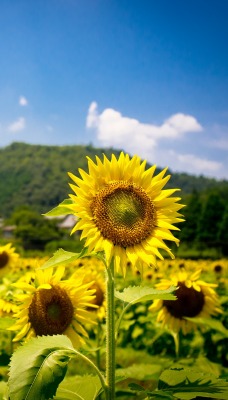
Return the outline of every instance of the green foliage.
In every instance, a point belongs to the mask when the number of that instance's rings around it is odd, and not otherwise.
[[[132,305],[140,302],[158,299],[169,300],[175,300],[176,296],[172,294],[176,289],[176,287],[172,286],[168,289],[164,290],[159,290],[144,286],[136,286],[132,287],[128,286],[130,287],[125,288],[123,292],[116,291],[114,296],[121,300],[125,303]]]
[[[8,400],[9,396],[8,398],[8,387],[6,382],[2,381],[0,381],[0,399],[3,400]]]
[[[212,244],[217,242],[218,238],[219,225],[223,217],[225,206],[225,202],[221,198],[218,193],[212,193],[208,198],[203,208],[202,213],[199,218],[198,233],[197,237],[199,241],[204,243],[208,245],[212,245]]]
[[[122,301],[124,303],[122,311],[120,315],[116,324],[116,337],[117,337],[120,326],[122,322],[124,316],[130,307],[139,303],[157,299],[170,300],[175,300],[176,296],[172,294],[176,288],[172,286],[168,289],[164,290],[159,290],[144,286],[136,286],[132,287],[128,286],[130,287],[125,288],[123,292],[115,291],[115,297]],[[132,335],[133,339],[143,333],[143,329],[138,326],[138,333],[137,328],[134,330],[134,334]],[[127,325],[128,330],[132,324],[126,323],[126,317],[125,319],[125,328]]]
[[[222,251],[224,255],[228,256],[228,245],[227,247],[228,239],[228,206],[226,206],[226,207],[221,220],[219,224],[218,225],[218,239],[221,244],[222,248]]]
[[[196,240],[196,236],[198,224],[198,219],[200,218],[196,217],[201,215],[202,204],[200,200],[200,196],[198,191],[194,190],[190,198],[189,199],[188,205],[184,210],[185,222],[182,227],[181,225],[181,230],[180,237],[182,241],[190,242],[194,242]]]
[[[52,240],[56,240],[61,238],[62,234],[56,226],[56,224],[51,220],[46,219],[37,212],[31,208],[26,206],[16,208],[11,216],[10,220],[11,224],[15,224],[16,228],[14,232],[15,236],[26,250],[33,249],[38,249],[43,250],[46,244],[47,243]]]
[[[67,239],[55,240],[48,241],[45,246],[45,253],[48,253],[49,255],[55,253],[58,249],[63,248],[67,251],[72,252],[76,251],[76,252],[80,253],[82,251],[84,243],[84,241],[82,241],[78,238],[74,236]]]
[[[67,174],[68,170],[78,175],[78,167],[87,170],[86,155],[95,160],[95,155],[101,157],[104,152],[109,158],[112,153],[119,155],[119,151],[114,149],[93,148],[92,146],[53,146],[31,145],[23,143],[14,143],[0,150],[0,214],[5,218],[10,216],[16,207],[27,205],[40,214],[56,216],[70,213],[67,205],[72,201],[68,197],[70,180]],[[228,200],[228,181],[219,181],[201,176],[196,177],[183,173],[172,173],[172,177],[166,187],[175,188],[181,188],[183,201],[188,206],[182,209],[187,221],[180,225],[181,231],[176,233],[181,240],[181,244],[186,244],[192,249],[192,245],[200,242],[200,252],[202,247],[209,244],[210,246],[220,248],[222,254],[227,255],[227,218],[218,205],[221,203],[226,204]],[[44,247],[36,237],[36,231],[31,229],[31,225],[23,224],[26,226],[20,228],[17,233],[23,242],[26,236],[33,240],[32,246]],[[206,212],[206,204],[212,195],[216,195],[218,199],[212,214]],[[49,229],[41,228],[40,237],[49,236],[49,241],[58,240]],[[197,252],[194,248],[187,252],[190,256]],[[196,239],[196,232],[200,235]]]
[[[66,336],[60,335],[54,336],[43,336],[32,339],[27,343],[17,349],[13,354],[10,365],[9,390],[10,400],[33,400],[35,399],[47,400],[55,395],[58,386],[66,374],[67,366],[70,359],[75,353],[70,341]]]
[[[145,392],[146,397],[149,399],[159,398],[164,399],[183,399],[190,400],[199,397],[199,398],[224,399],[228,397],[228,382],[222,379],[217,378],[215,375],[209,373],[205,373],[195,368],[180,368],[171,368],[163,372],[159,378],[157,390],[149,391],[151,390],[145,390],[141,385],[135,384],[129,384],[130,389],[136,392]]]
[[[186,206],[183,210],[186,222],[180,227],[181,229],[178,236],[181,241],[181,247],[175,252],[178,257],[189,258],[213,258],[215,259],[227,254],[228,211],[226,210],[226,206],[228,198],[226,188],[223,192],[220,188],[213,187],[215,188],[207,193],[194,191],[191,195],[186,198]]]
[[[224,338],[228,338],[228,329],[225,328],[221,321],[215,319],[209,318],[199,318],[201,317],[190,318],[186,317],[186,319],[195,323],[214,330],[215,331],[219,332]]]
[[[46,269],[50,267],[55,267],[61,265],[65,265],[76,260],[85,256],[88,256],[87,251],[87,249],[83,248],[83,249],[80,253],[68,252],[62,249],[57,250],[54,254],[52,258],[51,258],[40,267],[40,269]]]
[[[72,200],[70,199],[66,199],[62,202],[56,207],[44,214],[44,215],[49,216],[54,216],[67,215],[72,213],[72,211],[66,206],[72,204]]]
[[[84,375],[82,376],[66,377],[63,382],[59,386],[56,395],[54,398],[56,400],[95,400],[100,392],[102,388],[101,383],[98,376],[92,375]]]
[[[120,152],[109,149],[95,149],[91,146],[82,146],[78,145],[72,146],[53,146],[33,145],[22,143],[14,143],[4,148],[0,149],[0,213],[5,217],[10,216],[15,207],[26,204],[33,207],[39,214],[44,213],[54,207],[62,201],[62,199],[67,198],[69,189],[68,183],[70,180],[66,172],[70,171],[76,174],[79,167],[87,170],[87,164],[86,155],[94,159],[95,154],[101,157],[104,152],[109,156],[113,152],[118,155]]]
[[[154,365],[141,363],[135,363],[128,367],[124,368],[119,368],[118,371],[118,376],[121,376],[123,380],[128,378],[140,380],[158,379],[159,376],[162,370],[162,366],[159,364]]]

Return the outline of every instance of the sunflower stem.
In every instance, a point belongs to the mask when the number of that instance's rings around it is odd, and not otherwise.
[[[95,371],[97,374],[99,378],[103,389],[105,394],[107,393],[107,388],[106,383],[104,377],[100,371],[94,363],[86,356],[81,353],[75,349],[74,348],[74,353],[89,364]]]
[[[97,366],[100,370],[101,369],[100,358],[100,341],[101,329],[101,325],[100,321],[98,321],[97,330],[97,343],[96,360]]]
[[[178,360],[179,356],[179,352],[180,348],[179,343],[179,334],[178,332],[173,332],[172,334],[174,339],[175,347],[175,351],[176,357]]]
[[[107,400],[115,400],[115,309],[114,290],[115,286],[114,285],[114,261],[112,258],[110,265],[107,269],[106,288],[107,303],[106,318],[106,374],[107,396]]]

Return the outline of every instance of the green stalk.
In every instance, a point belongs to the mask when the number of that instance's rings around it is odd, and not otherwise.
[[[177,332],[172,332],[172,335],[174,339],[175,347],[176,359],[180,358],[179,357],[180,343],[179,333]]]
[[[101,325],[100,321],[98,321],[97,330],[97,345],[96,358],[96,362],[98,369],[101,369],[100,356],[100,341],[101,329]]]
[[[107,301],[106,320],[106,378],[107,396],[107,400],[115,400],[115,311],[114,290],[115,286],[114,285],[114,262],[113,258],[108,268],[107,266],[106,290]]]
[[[99,378],[103,389],[105,394],[107,393],[107,388],[105,380],[102,374],[95,364],[86,356],[81,353],[75,349],[74,348],[74,353],[89,364],[95,371],[97,374]],[[107,400],[107,397],[106,398]]]

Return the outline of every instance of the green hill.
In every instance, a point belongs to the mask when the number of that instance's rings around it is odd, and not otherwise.
[[[16,142],[6,147],[0,149],[0,214],[4,217],[10,216],[15,207],[25,204],[31,206],[38,212],[43,213],[55,206],[68,196],[71,191],[68,184],[70,180],[66,172],[70,171],[76,174],[79,167],[87,169],[87,164],[86,155],[94,159],[95,155],[101,156],[104,152],[108,157],[112,153],[119,154],[119,151],[113,149],[95,148],[91,145],[85,146],[76,145],[70,146],[55,146],[33,145]],[[182,189],[182,197],[186,197],[192,193],[193,189],[199,191],[202,195],[214,190],[224,198],[228,199],[228,181],[218,181],[201,176],[197,177],[183,173],[173,173],[168,187],[178,187]]]

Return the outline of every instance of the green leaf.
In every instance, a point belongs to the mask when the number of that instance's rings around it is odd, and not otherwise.
[[[52,257],[39,268],[40,269],[46,269],[51,267],[55,267],[60,265],[64,265],[74,261],[85,256],[88,256],[87,249],[88,248],[83,248],[83,250],[79,253],[69,252],[62,249],[57,250]]]
[[[186,317],[184,318],[194,323],[201,325],[206,326],[212,329],[221,333],[227,338],[228,338],[228,331],[224,326],[221,321],[211,318],[201,318],[196,317],[192,318]]]
[[[58,216],[72,214],[72,210],[67,207],[69,205],[73,203],[74,202],[70,199],[66,199],[62,202],[56,207],[47,212],[48,213],[42,214],[45,216]]]
[[[135,383],[131,383],[127,386],[133,391],[137,391],[142,392],[142,391],[144,392],[145,390],[142,386]]]
[[[71,390],[63,389],[58,389],[57,394],[58,395],[53,398],[56,400],[85,400],[79,395],[78,395],[72,391]]]
[[[140,380],[158,379],[159,376],[161,372],[161,367],[160,365],[142,364],[134,364],[128,367],[124,368],[119,368],[117,371],[117,376],[121,376],[125,378],[125,379],[128,378]]]
[[[176,296],[172,294],[177,288],[173,286],[165,290],[157,290],[150,287],[132,286],[134,287],[129,287],[125,288],[123,292],[116,291],[114,296],[126,303],[128,303],[132,305],[140,302],[158,299],[169,300],[175,300]]]
[[[197,396],[215,399],[223,399],[228,398],[228,384],[225,380],[219,379],[212,374],[203,372],[201,370],[194,368],[177,368],[175,369],[171,368],[164,371],[161,375],[158,384],[158,389],[168,393],[172,393],[174,399],[187,399],[185,400],[195,399]],[[153,394],[157,392],[149,393],[147,394]]]
[[[146,392],[148,396],[147,399],[152,399],[156,398],[164,400],[167,399],[173,400],[178,398],[177,397],[173,397],[172,392],[165,391],[167,392],[161,390],[157,390],[159,391]],[[180,399],[179,396],[178,399]],[[152,394],[152,398],[151,396]]]
[[[68,377],[60,384],[56,394],[55,400],[79,400],[77,399],[84,400],[95,400],[102,389],[101,383],[99,377],[95,375],[86,375],[82,376],[76,376]]]
[[[5,330],[9,328],[14,322],[15,324],[15,320],[14,318],[6,317],[1,317],[0,320],[0,330]]]
[[[0,381],[0,399],[5,400],[7,400],[9,398],[8,393],[8,386],[6,382],[2,381]]]
[[[55,394],[58,386],[64,377],[67,369],[67,365],[71,357],[76,355],[71,342],[65,335],[56,335],[54,336],[42,336],[31,339],[25,344],[18,348],[13,355],[10,362],[9,383],[9,394],[11,400],[33,400],[35,399],[44,400],[52,398]]]

